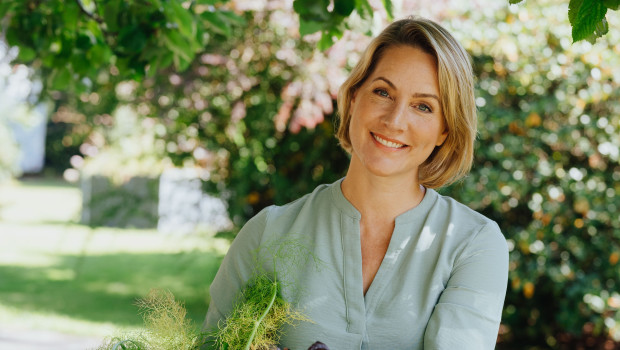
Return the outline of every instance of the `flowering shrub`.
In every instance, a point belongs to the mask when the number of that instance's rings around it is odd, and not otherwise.
[[[620,342],[620,265],[620,218],[617,213],[620,206],[620,49],[618,32],[612,32],[594,45],[587,42],[571,43],[569,26],[564,17],[566,5],[548,1],[541,10],[521,6],[508,9],[479,9],[449,23],[473,56],[477,76],[480,131],[474,169],[464,182],[444,191],[497,221],[508,239],[510,250],[510,279],[500,339],[505,346],[543,345],[558,348],[581,341],[586,346],[601,348],[607,338]],[[609,24],[616,27],[619,21],[616,16]]]

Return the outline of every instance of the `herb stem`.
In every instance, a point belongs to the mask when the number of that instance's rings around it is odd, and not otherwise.
[[[254,322],[254,326],[252,332],[244,349],[246,350],[250,350],[251,349],[251,345],[256,335],[259,326],[263,320],[267,315],[271,309],[274,303],[277,296],[277,282],[273,282],[273,290],[270,302],[266,309],[264,311],[260,318]]]

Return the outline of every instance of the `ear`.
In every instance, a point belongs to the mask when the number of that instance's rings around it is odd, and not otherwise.
[[[444,130],[438,137],[437,141],[436,146],[440,146],[444,143],[447,138],[448,134],[448,130],[446,129],[444,129]]]

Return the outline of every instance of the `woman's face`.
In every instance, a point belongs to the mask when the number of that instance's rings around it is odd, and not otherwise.
[[[349,132],[352,148],[352,165],[361,166],[372,174],[380,176],[404,176],[418,180],[418,168],[429,156],[435,147],[440,145],[446,140],[447,132],[439,100],[439,92],[438,75],[434,57],[417,48],[406,46],[394,46],[386,49],[371,74],[354,94],[351,103],[351,117]]]

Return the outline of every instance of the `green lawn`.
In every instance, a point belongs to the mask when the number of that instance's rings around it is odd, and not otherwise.
[[[104,336],[114,332],[135,329],[143,324],[134,303],[136,299],[145,296],[152,287],[168,289],[185,304],[190,318],[198,325],[203,321],[208,303],[208,287],[229,244],[227,240],[202,235],[186,237],[161,234],[154,230],[92,228],[79,224],[81,196],[78,187],[56,180],[29,179],[24,181],[0,184],[0,323],[25,328],[53,330],[85,335]]]

